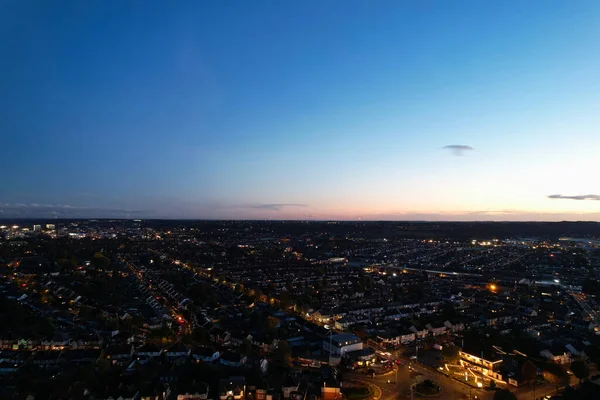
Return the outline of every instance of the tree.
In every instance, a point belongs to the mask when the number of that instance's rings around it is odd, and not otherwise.
[[[568,400],[579,400],[580,398],[579,394],[577,392],[574,388],[570,386],[566,386],[564,391],[563,392],[563,399]]]
[[[495,400],[517,400],[517,399],[516,395],[507,389],[501,389],[497,391],[496,391],[493,398]]]
[[[243,355],[250,356],[252,353],[252,342],[246,338],[247,339],[244,339],[242,344],[241,347],[241,351]]]
[[[103,270],[107,269],[110,264],[110,260],[100,252],[96,252],[98,253],[95,253],[91,261],[92,264],[96,270]]]
[[[589,374],[589,369],[587,365],[584,361],[580,360],[576,360],[578,361],[574,361],[571,365],[571,369],[573,373],[580,381],[580,384],[583,379],[584,379],[588,378]]]
[[[449,343],[451,344],[447,344],[442,347],[442,354],[445,359],[452,362],[456,362],[458,360],[459,356],[459,350],[457,346],[453,344]]]
[[[442,304],[441,311],[441,317],[445,320],[449,320],[451,321],[456,318],[459,314],[455,307],[452,303],[446,303]]]
[[[202,327],[199,327],[195,328],[192,334],[192,338],[196,344],[203,345],[207,344],[208,342],[208,334]]]
[[[288,310],[290,306],[291,302],[291,297],[289,293],[290,292],[285,291],[280,294],[279,299],[281,309],[286,310]]]
[[[62,258],[57,261],[59,268],[64,271],[69,272],[76,270],[77,266],[77,260],[73,257],[69,258]]]
[[[267,316],[267,317],[265,320],[265,326],[266,330],[272,330],[276,329],[279,324],[279,320],[276,318],[271,316]]]
[[[535,398],[535,378],[537,375],[537,367],[529,360],[522,365],[521,372],[524,379],[528,382],[533,383],[532,388],[533,393]]]
[[[521,369],[521,371],[523,378],[527,381],[531,381],[536,377],[537,373],[537,367],[532,362],[528,360],[523,365]]]
[[[291,350],[289,344],[285,340],[280,340],[276,349],[274,353],[273,360],[276,364],[281,365],[288,366],[290,363],[291,354]]]
[[[589,357],[590,360],[596,364],[597,368],[600,368],[600,347],[593,345],[587,345],[584,350],[585,354]]]

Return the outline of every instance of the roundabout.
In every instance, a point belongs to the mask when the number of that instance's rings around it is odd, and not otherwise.
[[[431,380],[427,379],[411,386],[412,389],[415,394],[426,397],[435,397],[439,396],[443,393],[443,389],[437,384]]]

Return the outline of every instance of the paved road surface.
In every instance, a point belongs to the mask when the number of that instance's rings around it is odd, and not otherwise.
[[[410,398],[410,385],[417,383],[429,378],[443,388],[443,394],[435,399],[470,399],[476,399],[491,400],[493,397],[493,393],[482,389],[475,389],[460,383],[455,380],[431,371],[420,366],[416,366],[411,370],[406,366],[401,365],[398,370],[396,383],[396,373],[389,374],[385,376],[370,377],[361,372],[344,373],[344,380],[349,380],[372,384],[377,386],[381,389],[382,395],[380,400],[395,400],[398,398]]]

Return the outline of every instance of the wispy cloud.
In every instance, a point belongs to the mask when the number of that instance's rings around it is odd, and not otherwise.
[[[384,214],[368,215],[361,217],[365,220],[383,220],[406,221],[513,221],[517,222],[542,221],[600,221],[600,213],[578,213],[574,212],[570,213],[560,212],[541,212],[522,210],[515,210],[508,209],[504,210],[457,211],[421,212],[392,212]]]
[[[600,201],[600,195],[593,194],[581,195],[569,195],[553,194],[553,195],[546,196],[551,199],[558,199],[579,200],[593,200]]]
[[[443,149],[451,151],[455,156],[463,156],[465,152],[474,150],[474,148],[470,146],[466,145],[448,145],[443,147]]]
[[[285,208],[296,208],[300,207],[301,208],[309,206],[305,204],[289,203],[259,203],[257,204],[252,204],[240,206],[238,207],[244,208],[248,208],[265,210],[274,211],[279,211]]]
[[[469,215],[512,215],[517,214],[524,213],[523,211],[515,210],[480,210],[478,211],[473,211],[466,213]]]
[[[0,215],[4,218],[128,218],[134,216],[153,214],[151,210],[135,210],[115,208],[87,207],[80,207],[67,204],[43,204],[33,203],[29,204],[17,203],[0,203]]]

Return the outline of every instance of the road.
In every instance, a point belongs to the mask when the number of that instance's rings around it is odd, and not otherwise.
[[[546,382],[540,385],[535,385],[535,392],[533,391],[533,387],[529,385],[517,388],[510,388],[519,400],[523,399],[528,400],[539,399],[548,396],[556,395],[559,390],[557,389],[557,385]],[[570,376],[569,385],[573,387],[579,385],[579,381],[575,376]],[[559,385],[560,392],[565,386],[563,385]]]
[[[419,365],[409,367],[405,365],[399,365],[397,372],[397,382],[395,372],[381,376],[370,377],[361,372],[348,372],[344,374],[344,381],[356,381],[371,384],[379,387],[382,393],[381,400],[394,400],[398,398],[410,398],[410,386],[415,383],[428,379],[433,381],[443,389],[442,395],[434,398],[439,399],[478,399],[491,400],[493,397],[493,392],[472,388],[453,379],[434,372]]]
[[[376,386],[380,389],[382,394],[380,400],[395,400],[399,398],[410,398],[410,385],[428,379],[433,381],[443,389],[442,395],[434,398],[439,399],[473,399],[492,400],[495,392],[482,389],[476,389],[421,365],[413,363],[409,366],[405,364],[398,366],[397,376],[395,372],[373,377],[365,375],[364,370],[360,372],[345,372],[344,380],[371,384]],[[520,399],[538,399],[557,394],[557,385],[548,383],[535,386],[535,397],[531,386],[508,388]],[[578,386],[578,380],[571,375],[569,385]],[[421,397],[415,394],[416,398]]]

